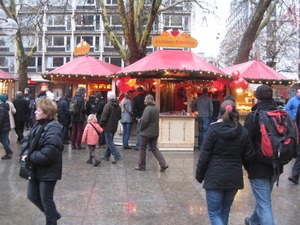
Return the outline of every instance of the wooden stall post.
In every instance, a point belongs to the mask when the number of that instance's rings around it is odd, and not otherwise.
[[[156,96],[155,102],[156,100],[156,106],[157,106],[160,112],[160,95],[161,97],[160,93],[161,95],[160,91],[161,79],[156,79],[155,90],[156,88],[155,96],[156,94],[155,98]]]

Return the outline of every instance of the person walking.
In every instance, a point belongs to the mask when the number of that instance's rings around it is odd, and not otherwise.
[[[245,120],[244,126],[249,132],[252,142],[254,148],[256,153],[256,157],[254,161],[250,163],[247,170],[248,174],[248,178],[250,182],[254,196],[256,201],[254,210],[251,216],[245,218],[245,224],[248,225],[275,225],[274,221],[272,209],[272,204],[271,195],[274,183],[278,180],[279,176],[283,171],[283,167],[284,166],[280,165],[278,170],[280,174],[274,174],[274,169],[272,164],[273,160],[269,157],[264,155],[261,150],[261,135],[259,123],[259,119],[255,111],[258,110],[267,111],[276,110],[276,105],[273,99],[273,90],[267,85],[260,85],[255,92],[255,98],[257,99],[257,103],[251,108],[251,112],[247,116]]]
[[[287,103],[285,107],[285,109],[289,115],[290,115],[294,118],[296,118],[296,115],[298,107],[300,103],[300,89],[297,89],[296,95],[290,99]]]
[[[140,128],[141,135],[140,144],[140,155],[138,165],[134,168],[135,170],[144,171],[146,170],[146,148],[149,143],[150,147],[150,150],[159,162],[161,172],[165,171],[169,167],[166,162],[162,154],[158,148],[157,144],[159,133],[159,109],[155,104],[154,97],[150,94],[145,96],[144,103],[146,106],[142,115],[140,119],[141,123]]]
[[[297,156],[295,160],[294,164],[292,168],[292,175],[288,177],[288,180],[292,182],[297,185],[299,183],[300,165],[300,145],[298,145],[297,154]],[[299,103],[296,115],[296,121],[295,119],[298,129],[298,134],[300,138],[300,132],[300,105]]]
[[[117,100],[116,101],[116,96],[114,92],[110,91],[107,94],[108,101],[105,105],[102,114],[100,122],[101,127],[104,129],[104,133],[106,141],[107,148],[103,158],[104,160],[109,161],[111,154],[114,156],[114,161],[112,161],[112,164],[116,164],[117,162],[122,160],[122,156],[121,155],[117,149],[113,141],[116,130],[117,132],[118,123],[121,118],[121,109]]]
[[[95,167],[99,165],[101,162],[100,158],[96,155],[95,150],[96,145],[99,143],[99,134],[103,132],[103,130],[98,123],[95,114],[90,114],[88,117],[87,122],[88,122],[86,126],[85,127],[82,138],[82,143],[87,143],[89,151],[89,159],[85,162],[92,165],[92,161],[94,158],[95,163],[94,165]]]
[[[137,134],[136,141],[136,145],[135,150],[139,150],[140,148],[140,119],[142,116],[143,112],[145,108],[146,107],[144,103],[145,97],[146,96],[142,87],[138,87],[137,90],[138,93],[137,94],[133,99],[132,104],[132,110],[133,114],[136,124],[136,130]]]
[[[207,96],[208,92],[207,88],[204,88],[202,91],[202,95],[193,102],[190,107],[191,107],[193,111],[198,111],[198,133],[199,131],[198,140],[198,144],[200,150],[203,142],[205,135],[213,115],[213,107],[212,100]]]
[[[29,110],[27,114],[27,118],[25,124],[26,130],[31,129],[33,126],[33,119],[35,104],[35,99],[32,93],[31,92],[30,87],[29,89],[28,87],[24,89],[24,99],[28,102]]]
[[[129,145],[129,141],[131,133],[132,123],[133,123],[132,114],[132,104],[130,98],[130,92],[126,92],[124,95],[124,97],[120,104],[122,112],[121,119],[121,123],[123,127],[123,136],[122,140],[123,142],[123,149],[132,149]]]
[[[55,102],[49,99],[43,98],[37,102],[35,114],[37,122],[29,134],[25,137],[21,147],[21,160],[26,161],[33,169],[32,174],[33,174],[32,178],[28,181],[27,194],[28,199],[40,209],[45,215],[47,225],[56,225],[61,216],[56,207],[53,197],[55,188],[57,181],[61,179],[62,175],[62,153],[63,149],[61,125],[57,122],[57,106]],[[34,138],[39,137],[33,150],[28,158],[28,150],[31,144],[35,142]],[[41,131],[41,135],[36,135]]]
[[[206,191],[206,203],[211,225],[227,225],[229,217],[230,209],[237,191],[244,188],[242,165],[247,166],[246,162],[250,162],[254,159],[255,155],[250,137],[247,129],[242,126],[236,119],[236,114],[234,113],[235,103],[229,100],[226,100],[221,104],[220,109],[222,118],[210,125],[206,133],[206,137],[203,142],[196,170],[196,178],[199,183],[204,182],[203,187]]]
[[[95,96],[96,100],[95,99],[96,105],[96,106],[94,110],[94,112],[96,115],[98,122],[99,123],[101,119],[101,117],[104,107],[107,102],[105,101],[101,92],[97,92]],[[100,147],[106,145],[106,142],[104,133],[103,131],[100,135],[99,145]]]
[[[10,105],[9,106],[9,111],[8,109],[10,124],[10,128],[13,129],[15,128],[14,114],[16,113],[16,109],[11,101],[8,100],[8,96],[6,93],[5,96],[7,100],[6,99],[6,104]]]
[[[25,121],[26,123],[27,118],[26,116],[29,110],[29,106],[28,102],[24,99],[23,100],[23,95],[21,91],[17,91],[15,95],[16,98],[12,101],[13,104],[16,109],[16,113],[14,114],[15,126],[15,131],[18,137],[17,139],[17,143],[21,143],[21,142],[24,137],[23,133],[24,131]]]
[[[81,144],[82,136],[84,127],[83,126],[84,123],[86,119],[85,114],[85,107],[84,98],[86,91],[87,90],[83,87],[78,87],[76,91],[76,95],[71,98],[70,103],[74,100],[78,101],[77,102],[78,109],[79,113],[78,115],[73,115],[75,114],[71,113],[70,112],[71,116],[72,129],[71,136],[71,141],[72,149],[76,149],[81,150],[86,148],[84,147],[82,147]]]
[[[12,159],[13,155],[13,151],[11,150],[8,136],[11,129],[10,127],[9,110],[9,105],[6,103],[7,99],[6,95],[0,95],[0,142],[1,142],[3,146],[5,151],[5,155],[0,158],[3,160],[5,160]]]
[[[62,125],[63,143],[64,144],[71,144],[67,141],[69,137],[69,132],[70,118],[71,116],[69,110],[69,102],[72,96],[70,92],[66,92],[63,99],[62,97],[58,102],[58,122]]]

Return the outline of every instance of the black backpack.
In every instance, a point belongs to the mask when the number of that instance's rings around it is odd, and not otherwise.
[[[72,113],[70,114],[75,116],[80,114],[80,110],[79,101],[75,98],[74,98],[70,101],[69,108],[69,112]]]

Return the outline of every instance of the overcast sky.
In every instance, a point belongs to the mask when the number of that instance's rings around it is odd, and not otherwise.
[[[231,0],[217,0],[218,4],[218,8],[216,12],[216,14],[221,18],[217,18],[214,16],[209,16],[207,20],[207,24],[195,24],[193,30],[196,30],[191,35],[198,40],[198,47],[194,49],[192,49],[193,52],[198,53],[205,53],[205,56],[216,56],[219,52],[219,44],[220,42],[223,38],[225,34],[226,20],[229,13],[230,4]],[[216,38],[219,37],[219,39]]]

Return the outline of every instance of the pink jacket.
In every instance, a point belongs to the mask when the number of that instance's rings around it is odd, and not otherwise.
[[[100,126],[96,121],[89,121],[85,127],[82,138],[82,143],[87,143],[89,145],[97,145],[99,142],[99,136],[98,134],[91,124],[88,123],[92,123],[96,129],[97,129],[100,134],[101,132],[102,134],[103,130]]]

